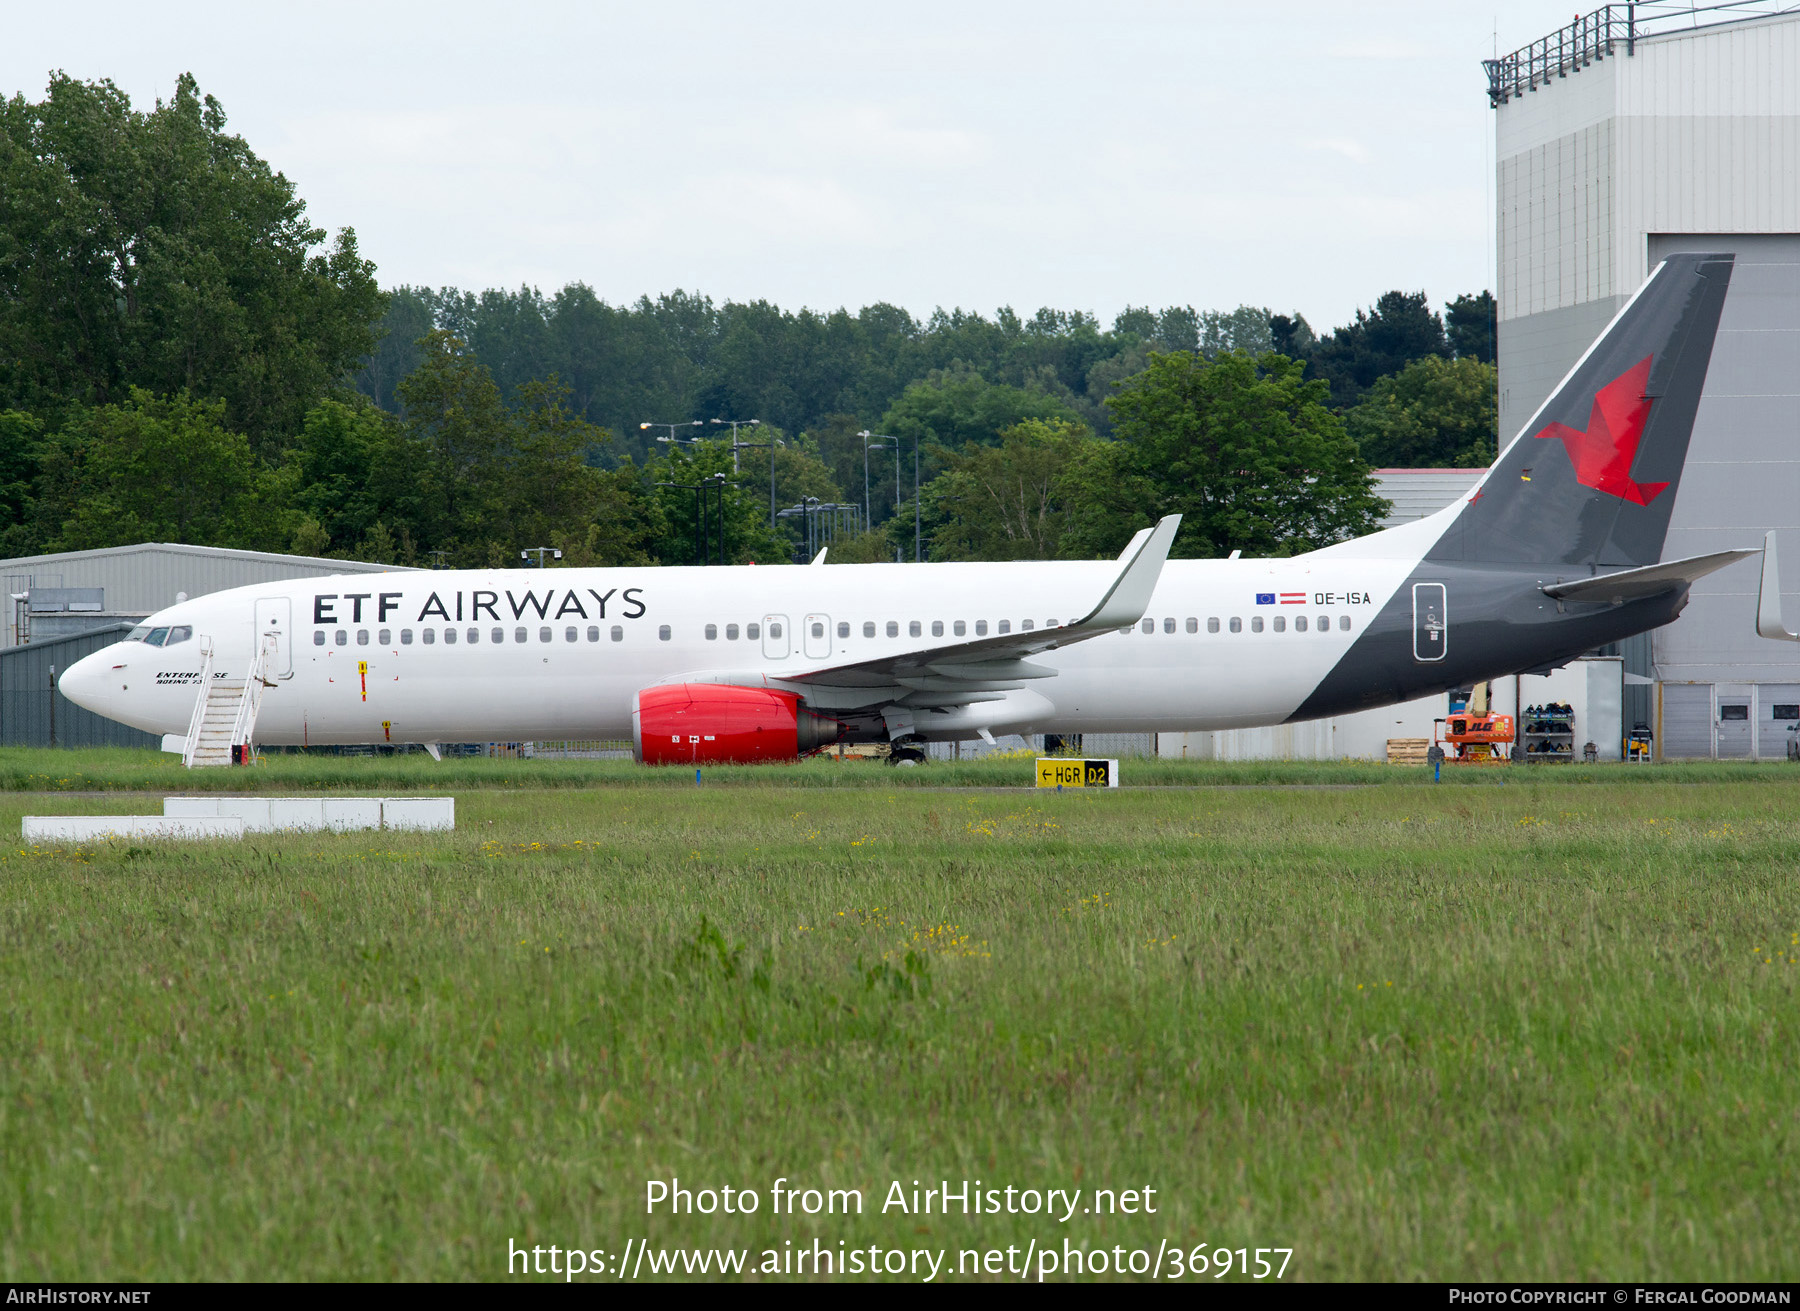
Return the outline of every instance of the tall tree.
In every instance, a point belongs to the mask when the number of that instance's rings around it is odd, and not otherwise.
[[[1435,356],[1410,363],[1399,372],[1377,380],[1363,400],[1344,414],[1344,422],[1365,460],[1376,467],[1484,467],[1493,461],[1497,439],[1497,369],[1471,356],[1450,361]]]
[[[1446,306],[1445,322],[1449,344],[1456,358],[1476,360],[1491,365],[1496,359],[1497,305],[1491,292],[1485,290],[1477,294],[1462,294]]]
[[[259,549],[283,549],[291,536],[295,512],[280,503],[271,474],[255,456],[246,437],[226,427],[224,402],[159,397],[135,388],[124,401],[80,413],[45,445],[35,510],[43,522],[45,550],[83,550],[149,541]]]
[[[142,113],[110,82],[85,83],[57,74],[40,103],[17,96],[0,104],[0,401],[54,423],[77,406],[125,401],[130,389],[224,399],[224,422],[267,450],[298,429],[305,411],[369,354],[384,300],[349,228],[326,247],[326,233],[309,222],[293,186],[225,128],[225,110],[184,73],[171,100]]]
[[[1127,382],[1111,400],[1118,438],[1128,446],[1127,470],[1155,492],[1148,518],[1178,510],[1184,517],[1175,554],[1206,557],[1241,549],[1251,555],[1287,555],[1371,530],[1386,506],[1373,492],[1368,468],[1329,405],[1325,383],[1303,380],[1304,365],[1270,353],[1258,360],[1232,352],[1212,361],[1184,352],[1151,355],[1149,369]]]
[[[1311,358],[1315,374],[1329,382],[1331,403],[1340,409],[1356,403],[1378,378],[1398,371],[1408,363],[1429,356],[1448,356],[1450,352],[1441,319],[1430,309],[1424,292],[1408,293],[1395,290],[1381,296],[1371,311],[1358,310],[1352,324],[1338,328],[1318,345]]]
[[[1003,430],[998,446],[969,442],[958,452],[941,452],[946,471],[929,484],[921,500],[932,524],[929,553],[934,560],[1054,559],[1060,554],[1064,512],[1063,472],[1073,461],[1080,446],[1094,440],[1088,428],[1065,420],[1029,419]]]

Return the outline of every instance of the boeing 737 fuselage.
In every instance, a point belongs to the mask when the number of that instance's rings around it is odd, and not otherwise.
[[[203,680],[257,681],[262,693],[252,733],[259,744],[311,745],[633,737],[640,760],[677,761],[790,758],[838,740],[889,742],[903,758],[923,742],[998,733],[1225,729],[1279,723],[1378,706],[1496,676],[1549,666],[1675,618],[1694,579],[1752,553],[1742,549],[1666,564],[1659,558],[1733,264],[1729,256],[1677,256],[1662,264],[1469,497],[1430,518],[1285,560],[1167,560],[1178,520],[1144,530],[1115,562],[398,572],[261,584],[184,601],[65,672],[63,693],[86,708],[156,734],[189,734]]]

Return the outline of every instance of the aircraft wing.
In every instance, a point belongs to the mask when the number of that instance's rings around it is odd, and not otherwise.
[[[1055,676],[1055,670],[1030,663],[1027,657],[1134,625],[1145,612],[1181,518],[1173,514],[1135,535],[1119,557],[1121,568],[1104,593],[1083,617],[1057,627],[978,638],[841,665],[816,668],[779,676],[783,681],[814,687],[870,688],[898,686],[914,692],[943,694],[935,704],[959,701],[955,693],[999,692],[1019,688],[1032,680]]]
[[[1035,680],[1054,677],[1056,670],[1030,661],[1032,655],[1114,632],[1137,623],[1147,608],[1181,519],[1173,514],[1136,534],[1118,558],[1120,569],[1085,615],[1064,625],[958,641],[850,663],[746,674],[733,671],[692,672],[665,681],[732,683],[782,687],[802,693],[823,711],[884,703],[940,707],[999,700]]]
[[[1635,600],[1673,590],[1758,552],[1754,549],[1735,549],[1596,576],[1543,585],[1541,591],[1555,599],[1601,604]]]

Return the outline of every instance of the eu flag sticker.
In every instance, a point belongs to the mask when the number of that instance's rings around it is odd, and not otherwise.
[[[1256,593],[1256,605],[1274,605],[1277,601],[1274,593]]]

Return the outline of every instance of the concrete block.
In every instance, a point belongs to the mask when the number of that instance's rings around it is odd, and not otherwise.
[[[381,823],[384,828],[396,830],[425,831],[450,831],[454,829],[454,797],[404,797],[381,799]]]
[[[232,797],[218,799],[219,815],[238,817],[244,821],[247,832],[271,832],[270,799],[265,797]]]
[[[268,798],[268,823],[271,831],[316,831],[325,828],[324,804],[322,798]]]
[[[382,826],[382,802],[377,798],[354,798],[330,797],[323,799],[323,819],[325,828],[336,831],[375,830]]]
[[[171,817],[217,816],[221,813],[219,807],[220,798],[211,796],[171,796],[164,799],[163,815]]]
[[[96,841],[116,839],[179,839],[236,838],[244,836],[244,822],[239,818],[215,816],[26,816],[21,824],[24,841],[36,843]]]

